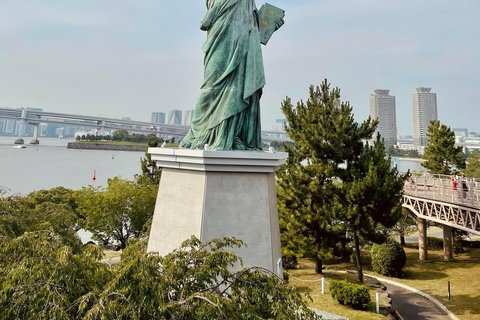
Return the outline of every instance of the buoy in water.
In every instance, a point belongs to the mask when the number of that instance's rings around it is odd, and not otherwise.
[[[93,180],[95,181],[96,179],[96,170],[95,169],[92,179]]]

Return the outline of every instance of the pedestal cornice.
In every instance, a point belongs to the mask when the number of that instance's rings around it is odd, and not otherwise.
[[[227,172],[260,172],[265,173],[277,171],[280,166],[285,163],[288,153],[273,153],[258,151],[212,151],[185,149],[165,148],[149,148],[147,152],[151,154],[152,160],[156,161],[158,167],[198,171]]]

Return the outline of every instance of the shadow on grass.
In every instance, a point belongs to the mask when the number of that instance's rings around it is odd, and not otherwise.
[[[465,269],[476,268],[480,264],[480,260],[478,257],[480,250],[472,250],[466,253],[455,256],[453,261],[445,261],[443,258],[443,252],[437,249],[430,250],[429,255],[429,263],[420,263],[418,260],[418,247],[409,246],[406,253],[407,257],[407,262],[404,270],[406,279],[410,279],[414,278],[420,280],[425,280],[440,279],[448,276],[448,270],[452,268],[459,269]]]
[[[455,305],[448,308],[457,316],[466,315],[480,315],[480,295],[475,296],[473,297],[469,295],[458,295],[452,294],[452,303]],[[442,303],[449,304],[447,301],[441,301]]]
[[[403,278],[401,279],[405,279],[426,280],[436,280],[443,279],[448,277],[448,274],[443,272],[429,271],[430,270],[420,271],[417,270],[413,271],[406,270]]]
[[[309,294],[313,292],[313,289],[311,287],[304,285],[305,286],[300,285],[296,285],[295,287],[299,292],[303,293],[307,293]]]

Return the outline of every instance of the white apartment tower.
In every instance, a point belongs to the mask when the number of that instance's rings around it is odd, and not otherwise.
[[[414,137],[414,145],[418,147],[419,146],[427,146],[428,142],[427,134],[429,125],[431,120],[438,120],[437,105],[437,97],[436,93],[432,93],[431,90],[433,88],[425,87],[416,88],[416,93],[412,94],[413,125]]]
[[[191,122],[193,118],[194,112],[194,110],[184,110],[182,113],[182,125],[186,126],[190,126]]]
[[[374,134],[373,139],[375,139],[378,132],[384,140],[386,146],[397,145],[396,128],[396,105],[395,96],[389,95],[390,90],[382,89],[378,89],[373,91],[375,93],[370,95],[369,102],[370,116],[374,119],[378,119],[379,123],[378,127]]]
[[[173,125],[182,125],[182,111],[180,110],[170,110],[169,112],[168,110],[166,124]]]

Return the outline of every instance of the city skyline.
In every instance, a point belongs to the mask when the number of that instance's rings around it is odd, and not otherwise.
[[[197,28],[205,12],[205,3],[180,0],[173,2],[147,0],[139,3],[96,1],[76,3],[53,0],[39,3],[21,0],[2,4],[0,39],[0,107],[38,107],[54,112],[88,114],[117,118],[125,116],[147,122],[154,111],[166,112],[179,105],[192,110],[203,80],[203,54],[201,49],[206,35]],[[480,81],[479,43],[473,40],[480,26],[475,14],[480,8],[480,2],[462,1],[452,7],[450,2],[427,0],[420,3],[411,0],[400,3],[388,3],[378,0],[349,0],[342,2],[301,0],[294,2],[279,0],[274,4],[286,10],[286,24],[263,50],[267,80],[262,100],[262,127],[271,129],[275,120],[281,118],[280,104],[287,94],[295,102],[308,97],[308,86],[320,84],[324,78],[342,89],[342,101],[350,101],[354,108],[356,120],[360,122],[368,118],[368,103],[364,97],[374,88],[388,87],[396,94],[398,135],[413,133],[410,96],[413,88],[424,86],[434,87],[439,96],[438,115],[450,127],[467,127],[474,131],[480,131],[476,122],[480,94],[474,85]],[[310,41],[318,38],[323,40],[317,43]]]

